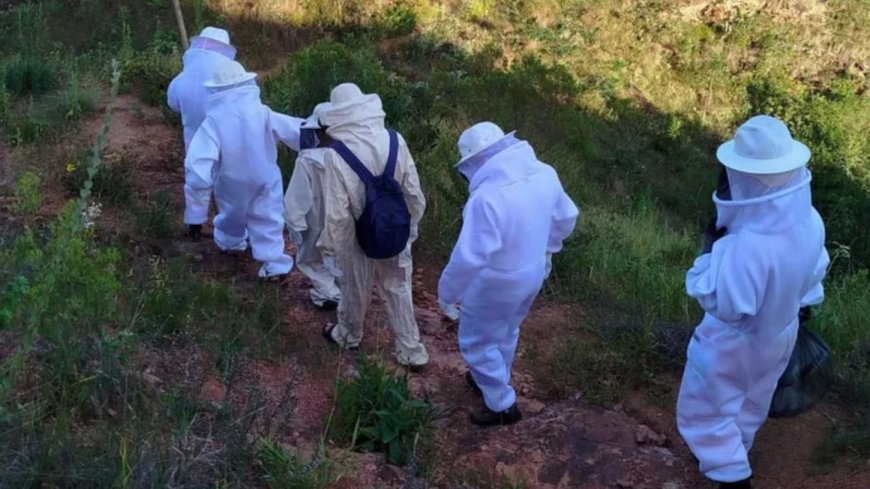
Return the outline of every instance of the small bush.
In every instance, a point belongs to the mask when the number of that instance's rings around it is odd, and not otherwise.
[[[275,110],[293,114],[308,115],[316,104],[328,100],[332,89],[339,84],[346,82],[356,83],[365,92],[377,93],[381,96],[388,121],[392,122],[402,120],[406,115],[411,104],[411,100],[401,80],[389,76],[382,64],[371,48],[364,45],[350,46],[327,39],[294,53],[279,74],[268,78],[263,85],[263,100]]]
[[[43,196],[41,186],[42,181],[39,176],[31,172],[24,172],[19,178],[16,187],[16,199],[17,197],[16,209],[23,214],[34,214],[40,210]]]
[[[355,448],[371,452],[384,452],[389,463],[403,465],[416,450],[419,438],[427,436],[434,413],[433,406],[427,401],[412,398],[407,386],[407,377],[391,374],[388,368],[378,360],[361,357],[356,367],[358,376],[352,379],[339,379],[336,389],[337,416],[334,422],[332,436],[338,440],[350,443]]]
[[[122,64],[123,77],[122,82],[125,87],[130,87],[144,103],[156,107],[166,105],[166,92],[171,81],[182,69],[181,58],[178,53],[165,54],[154,49],[142,52],[137,52],[128,60]]]
[[[56,123],[45,118],[35,111],[32,100],[19,115],[9,117],[6,123],[5,131],[8,139],[13,145],[20,145],[36,143],[52,133]]]
[[[7,90],[14,95],[41,94],[49,91],[57,86],[56,76],[53,70],[44,59],[33,55],[31,56],[18,56],[6,65],[4,72],[4,82]]]
[[[93,176],[92,193],[102,202],[120,207],[125,207],[130,205],[134,202],[136,195],[133,182],[134,178],[132,167],[116,155],[109,155],[104,158],[99,171]],[[69,164],[62,179],[65,189],[71,194],[76,194],[82,187],[87,179],[88,160],[91,156],[89,151],[80,155],[77,162]]]
[[[387,35],[396,36],[401,36],[409,34],[413,32],[417,25],[417,15],[414,10],[404,5],[398,4],[390,7],[386,12],[382,22],[383,26],[382,29]]]
[[[178,231],[178,210],[169,192],[165,190],[160,190],[152,195],[150,200],[143,209],[136,210],[137,230],[148,236],[161,239],[170,238],[176,235]]]

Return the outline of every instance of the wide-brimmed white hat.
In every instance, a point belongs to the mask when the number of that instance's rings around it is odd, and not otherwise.
[[[231,45],[230,40],[229,34],[226,30],[218,28],[212,27],[205,27],[199,35],[194,37],[193,39],[201,38],[203,39],[207,39],[219,42],[229,46]]]
[[[515,131],[505,134],[503,130],[497,125],[491,122],[481,122],[471,127],[463,132],[458,141],[458,147],[461,159],[456,165],[456,167],[483,151],[492,146],[497,144],[503,140],[514,136]]]
[[[716,156],[719,161],[728,168],[749,174],[768,175],[785,173],[805,166],[810,159],[812,153],[806,145],[793,139],[786,125],[778,119],[767,115],[753,116],[738,128],[733,139],[719,146]]]
[[[230,86],[243,83],[256,78],[257,73],[247,72],[241,64],[235,61],[227,60],[227,63],[222,63],[220,67],[216,70],[211,79],[207,80],[203,85],[207,88],[218,88]]]

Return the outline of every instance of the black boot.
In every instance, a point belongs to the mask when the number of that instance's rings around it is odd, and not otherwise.
[[[202,239],[202,225],[188,225],[188,232],[189,236],[192,241],[197,242]]]
[[[474,379],[470,371],[467,371],[465,376],[466,384],[473,390],[474,390],[477,395],[482,395],[482,391]]]
[[[519,410],[516,403],[508,409],[501,412],[495,412],[484,406],[479,411],[471,413],[470,418],[473,423],[481,427],[485,427],[501,425],[511,425],[519,422],[522,418],[522,414]]]
[[[728,483],[720,483],[719,489],[752,489],[751,479],[747,478],[747,479],[740,481]]]

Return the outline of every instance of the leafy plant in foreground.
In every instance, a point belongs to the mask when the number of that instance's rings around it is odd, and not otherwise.
[[[336,389],[337,414],[332,435],[339,440],[350,441],[352,447],[371,452],[384,452],[389,463],[401,465],[415,452],[419,438],[426,435],[434,416],[433,406],[426,400],[414,399],[409,390],[407,377],[394,375],[382,362],[361,356],[356,367],[358,375],[352,379],[339,379]]]

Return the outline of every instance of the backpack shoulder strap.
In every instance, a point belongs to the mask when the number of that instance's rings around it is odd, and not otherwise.
[[[374,179],[373,175],[357,157],[350,150],[343,142],[335,140],[330,146],[333,149],[339,154],[357,175],[362,180],[364,184],[368,185],[372,183]]]
[[[389,131],[390,141],[389,154],[383,176],[394,176],[397,163],[398,153],[398,134],[394,130],[390,129]]]

